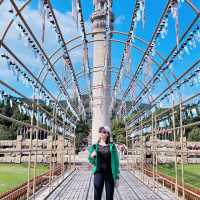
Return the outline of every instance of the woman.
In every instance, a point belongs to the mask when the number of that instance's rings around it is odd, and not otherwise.
[[[94,182],[94,200],[101,200],[102,193],[104,184],[105,184],[106,194],[106,200],[113,200],[114,190],[114,186],[118,186],[119,174],[119,162],[117,150],[114,144],[110,142],[110,132],[108,127],[100,127],[99,130],[99,139],[97,143],[98,144],[93,144],[89,151],[89,155],[88,159],[91,164],[93,164]]]

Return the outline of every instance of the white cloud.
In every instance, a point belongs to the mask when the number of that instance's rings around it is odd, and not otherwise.
[[[18,34],[16,29],[16,25],[13,24],[11,28],[6,36],[5,41],[6,44],[12,51],[16,53],[17,57],[21,59],[35,74],[38,74],[41,67],[41,63],[36,61],[36,59],[33,54],[31,49],[29,47],[25,47],[23,40],[18,40]],[[80,34],[80,32],[77,32],[76,26],[71,16],[71,12],[63,13],[55,9],[55,14],[57,18],[59,24],[64,37],[66,41]],[[41,18],[39,14],[39,11],[28,6],[22,13],[28,24],[31,28],[36,37],[39,42],[41,41]],[[44,47],[46,53],[50,56],[56,49],[60,47],[57,42],[57,39],[55,31],[52,28],[49,22],[46,22],[45,40]],[[0,8],[0,35],[1,37],[8,23],[12,19],[12,15],[8,11],[11,7],[9,1],[4,1]],[[81,56],[82,52],[81,53],[82,48],[78,48],[77,50],[74,50],[70,53],[72,62],[74,65],[82,60]],[[11,76],[11,72],[5,72],[9,70],[4,66],[4,75],[0,74],[0,78],[4,79]],[[86,30],[89,26],[89,22],[86,22]],[[0,53],[3,52],[3,48],[1,48]],[[2,64],[0,67],[2,70]],[[19,2],[16,3],[19,5]],[[59,67],[60,69],[63,67]]]
[[[114,23],[115,24],[119,25],[122,24],[125,20],[125,16],[123,15],[118,16],[115,20]]]

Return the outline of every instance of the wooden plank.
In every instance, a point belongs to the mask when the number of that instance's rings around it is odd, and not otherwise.
[[[175,199],[175,195],[167,189],[160,187],[155,192],[152,188],[153,184],[153,180],[145,175],[144,178],[144,182],[149,183],[149,185],[143,183],[138,177],[142,177],[138,172],[134,174],[128,171],[121,171],[120,177],[119,186],[114,192],[114,200],[147,200],[145,199],[152,200],[170,200]],[[67,179],[61,184],[59,188],[56,189],[48,199],[49,200],[68,200],[72,199],[77,200],[86,200],[86,195],[88,200],[94,200],[94,191],[93,176],[90,171],[82,170],[77,170],[71,178]],[[105,186],[102,195],[102,200],[106,200],[105,190]],[[88,197],[87,195],[88,192]]]

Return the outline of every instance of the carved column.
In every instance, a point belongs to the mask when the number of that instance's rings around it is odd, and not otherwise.
[[[98,131],[99,127],[105,125],[110,127],[111,124],[110,119],[110,113],[109,108],[111,100],[110,92],[111,76],[110,67],[111,69],[111,61],[110,57],[111,49],[110,42],[107,49],[106,48],[105,36],[106,20],[106,16],[107,0],[94,0],[94,12],[91,20],[93,24],[93,39],[99,41],[94,42],[93,51],[93,81],[92,86],[93,96],[92,109],[93,107],[92,114],[92,143],[96,143],[98,139]],[[105,73],[104,69],[106,54],[108,59],[106,68],[107,70]],[[110,14],[110,21],[112,22],[113,17],[111,12]]]

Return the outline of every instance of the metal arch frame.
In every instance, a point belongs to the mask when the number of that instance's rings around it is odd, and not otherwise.
[[[3,41],[6,35],[9,30],[9,29],[13,23],[15,19],[12,19],[8,25],[5,31],[1,40],[0,41],[0,46],[4,45],[3,44]],[[20,12],[22,12],[25,7],[30,3],[30,0],[29,0],[20,8]],[[19,14],[20,13],[16,13],[16,18]],[[51,94],[48,90],[46,88],[46,92],[47,90],[49,94]],[[18,61],[20,60],[18,59],[17,59]],[[23,63],[22,61],[21,64]],[[37,79],[36,80],[38,83]],[[51,96],[53,95],[51,95],[49,95]],[[27,72],[27,69],[26,70]],[[40,78],[40,75],[39,76]],[[67,112],[66,113],[67,115]]]
[[[58,97],[57,99],[53,109],[53,115],[50,113],[40,105],[39,106],[38,99],[36,104],[35,102],[35,96],[34,87],[33,90],[33,100],[31,100],[27,97],[22,94],[3,81],[0,80],[0,84],[22,97],[26,99],[30,103],[32,104],[32,107],[31,124],[27,123],[23,123],[23,122],[10,117],[9,118],[3,115],[0,115],[1,118],[23,125],[27,127],[31,128],[30,133],[30,139],[29,152],[28,171],[27,193],[27,197],[29,200],[30,190],[30,169],[32,153],[31,154],[32,149],[33,129],[34,127],[36,130],[36,141],[37,139],[36,146],[35,154],[34,167],[33,187],[33,196],[35,195],[36,181],[36,169],[37,157],[38,151],[37,153],[38,143],[38,130],[41,130],[45,132],[50,134],[55,135],[56,131],[56,129],[54,133],[54,129],[57,123],[57,127],[62,125],[65,131],[66,126],[63,122],[58,119],[56,113],[56,109],[58,102]],[[33,124],[33,114],[35,109],[35,105],[37,109],[37,112],[39,108],[49,115],[53,121],[52,129],[48,130],[48,126],[46,129],[40,127],[37,119],[36,121],[36,125]],[[50,170],[49,183],[51,187],[52,171],[51,173],[52,162],[50,162]],[[64,164],[63,162],[62,169],[62,175],[64,172]],[[63,139],[66,135],[62,131]],[[53,162],[53,172],[55,168],[55,167]],[[48,151],[52,152],[52,147],[51,145],[51,150]],[[52,157],[52,155],[50,158],[51,161]],[[70,137],[71,137],[71,135],[67,135]],[[43,86],[42,84],[41,88]]]
[[[197,66],[200,64],[200,59],[199,59],[191,65],[189,69],[188,69],[179,76],[177,80],[179,81],[195,68]],[[157,103],[156,101],[172,87],[178,82],[174,81],[175,82],[171,83],[171,87],[170,86],[164,89],[159,95],[154,98],[152,103],[151,106],[151,110]],[[143,109],[135,118],[138,118],[136,117],[143,115],[146,110],[147,109]],[[182,99],[182,97],[180,93],[179,98],[181,101]],[[126,122],[128,123],[131,121]]]
[[[59,95],[57,95],[57,101],[56,101],[56,105],[58,103]],[[56,106],[54,105],[54,108],[55,110],[54,110],[54,116],[56,112]],[[142,128],[143,126],[143,124],[140,127]],[[29,162],[31,161],[31,159],[29,159]],[[33,128],[33,126],[30,127]],[[50,131],[51,134],[52,132]],[[45,77],[44,80],[45,80]],[[138,83],[138,80],[137,83]],[[181,126],[183,126],[181,125]],[[155,100],[155,99],[154,99]],[[55,116],[54,117],[55,117]],[[54,132],[54,131],[53,132]],[[181,149],[182,150],[182,149]]]
[[[128,88],[130,87],[133,81],[137,82],[133,79],[135,78],[137,73],[138,73],[140,67],[144,60],[146,55],[147,55],[149,47],[150,47],[154,38],[156,32],[158,28],[160,25],[162,19],[165,14],[166,10],[167,10],[169,5],[171,1],[169,0],[168,1],[168,2],[164,12],[163,13],[160,19],[160,21],[156,29],[156,31],[155,30],[152,38],[148,45],[146,50],[145,53],[144,53],[140,63],[137,68],[135,74],[134,72],[135,76],[133,76],[132,80],[129,84]],[[120,77],[122,69],[124,66],[124,59],[126,51],[126,46],[125,46],[122,56],[121,60],[120,69],[118,74],[114,85],[114,88],[113,95],[116,89],[117,83],[119,80],[120,82]],[[137,0],[135,3],[134,13],[133,11],[133,13],[131,22],[130,29],[127,41],[128,45],[131,40],[132,43],[131,37],[130,39],[131,31],[133,31],[134,27],[134,18],[136,14],[135,12],[137,4]]]
[[[31,1],[30,0],[28,1],[20,8],[19,12],[17,12],[16,17],[20,14],[23,10]],[[12,19],[7,28],[6,29],[6,30],[3,35],[2,42],[3,40],[6,35],[6,34],[8,31],[14,20],[15,19]],[[42,68],[41,73],[43,70]],[[73,40],[72,38],[71,42]],[[46,66],[45,64],[44,67]],[[116,33],[116,32],[115,31],[115,33]],[[92,34],[92,33],[91,32],[91,34]],[[79,38],[79,37],[78,36],[78,38]]]
[[[78,45],[75,47],[72,48],[74,49],[75,48],[82,45],[81,43],[80,45]],[[45,64],[41,71],[42,72],[46,66]],[[124,43],[126,42],[123,42],[115,40],[115,42],[119,42]],[[137,49],[141,49],[139,47],[135,47]],[[91,42],[90,40],[89,44]],[[55,64],[54,62],[53,66]],[[169,85],[169,80],[168,83]],[[144,83],[143,85],[145,86]],[[94,42],[93,40],[92,42]],[[71,48],[70,50],[72,50]],[[113,39],[113,41],[114,41],[114,40]],[[131,46],[132,46],[132,45],[131,44]],[[154,62],[155,62],[155,61],[154,60]],[[157,63],[157,65],[158,65],[158,64]],[[149,100],[150,102],[150,99]]]
[[[199,18],[200,16],[200,11],[198,11],[200,10],[196,11],[197,15],[195,19],[194,19],[192,23],[189,27],[187,31],[186,29],[186,31],[181,38],[180,41],[182,41],[184,37],[187,33],[188,32],[189,32],[191,28]],[[171,52],[167,58],[168,60],[169,58],[173,53],[173,51],[177,48],[173,48],[175,49],[171,51]],[[161,96],[159,94],[153,101],[153,102]],[[179,98],[182,99],[180,91],[178,91],[179,93]],[[169,88],[168,88],[162,93],[161,94],[161,95],[166,92]],[[177,79],[175,83],[178,82],[179,79]],[[154,76],[152,79],[153,81]],[[142,95],[143,90],[141,93]],[[130,112],[130,108],[129,111],[127,112]],[[139,95],[138,98],[140,97]],[[156,77],[156,74],[155,75]]]
[[[154,33],[154,34],[151,41],[148,46],[148,48],[147,48],[145,53],[144,54],[143,58],[136,71],[134,77],[133,75],[133,79],[129,85],[127,89],[127,90],[124,95],[128,95],[127,94],[130,90],[130,86],[133,81],[135,81],[134,78],[136,79],[136,75],[139,68],[141,64],[145,57],[145,54],[148,53],[148,50],[152,43],[154,38],[154,36],[157,31],[157,30],[159,27],[163,17],[165,14],[165,12],[164,12],[160,19],[160,22],[159,22],[155,32]],[[196,12],[198,16],[200,16],[200,12],[199,11],[192,3],[187,0],[188,1],[186,1],[189,6]],[[158,75],[156,74],[160,71],[161,67],[160,67],[154,75]],[[171,72],[173,77],[176,79],[176,78],[175,74],[170,71]],[[168,6],[167,4],[166,10],[167,10],[170,3],[170,1],[168,1]],[[154,76],[153,76],[151,80],[147,83],[147,85],[153,80]],[[146,89],[144,87],[144,89],[141,93]],[[163,65],[165,63],[164,61]],[[166,62],[166,59],[165,60]]]
[[[25,7],[29,2],[29,1],[23,6]],[[192,8],[191,3],[191,2],[189,4]],[[187,2],[188,2],[188,1],[187,0]],[[194,6],[193,7],[194,9]]]
[[[11,22],[7,28],[5,34],[4,32],[3,39],[5,37],[7,32],[9,29],[9,28],[13,22],[14,21],[12,18]],[[30,2],[31,1],[27,1],[22,7],[20,10],[20,13]],[[38,78],[39,78],[44,68],[41,70],[41,72]],[[15,16],[18,16],[18,12],[17,15]],[[74,40],[73,38],[71,41]],[[46,65],[43,66],[46,67]],[[91,32],[90,34],[92,34]],[[79,37],[78,36],[78,38],[79,38]],[[140,38],[140,40],[141,40],[141,39]]]
[[[200,16],[200,12],[190,0],[186,0],[187,4],[195,11],[198,16]],[[161,55],[160,53],[160,58],[163,60],[167,60]],[[176,78],[175,74],[171,74],[174,76],[175,80]],[[149,45],[150,47],[150,42]],[[161,18],[162,18],[162,17],[161,16]],[[160,24],[160,23],[159,22],[159,24]],[[148,49],[147,48],[147,50],[148,50]]]
[[[173,54],[176,49],[176,47],[174,47],[168,56],[166,60],[165,60],[157,71],[152,78],[147,84],[147,85],[151,84],[151,83],[157,75],[162,68],[162,67],[167,61],[168,59],[169,61],[170,56]],[[194,19],[191,24],[185,32],[180,39],[180,41],[182,41],[187,33],[189,32],[191,28],[196,22],[200,17],[200,12],[199,15],[197,15]],[[140,97],[145,91],[145,89],[143,89],[140,93],[137,98],[141,98]],[[175,80],[177,81],[177,77]]]
[[[73,65],[72,64],[71,59],[69,55],[68,50],[65,43],[64,38],[63,36],[60,28],[56,17],[53,9],[51,5],[50,0],[47,0],[47,2],[51,11],[53,17],[55,21],[56,26],[62,41],[64,45],[65,52],[64,55],[66,54],[66,55],[69,59],[69,64],[68,64],[70,68],[71,72],[73,76],[73,78],[75,82],[78,92],[79,97],[81,101],[81,103],[83,107],[84,110],[84,105],[81,98],[80,93],[80,91],[78,83],[76,79],[76,77]],[[67,96],[69,97],[68,94]],[[70,102],[70,97],[69,100]],[[79,2],[80,4],[80,1]]]
[[[37,39],[36,40],[35,36],[29,26],[26,22],[26,21],[21,14],[24,9],[31,1],[32,0],[28,0],[19,10],[18,8],[13,0],[10,0],[10,1],[17,13],[16,12],[15,18],[19,16],[23,23],[26,27],[31,36],[42,53],[47,61],[47,62],[52,70],[53,70],[54,73],[57,77],[61,85],[62,85],[62,81],[61,81],[59,76],[58,75],[55,71],[47,55],[44,51]],[[8,31],[12,24],[13,24],[14,20],[12,19],[8,25],[3,35],[3,39],[1,39],[2,43]],[[63,91],[67,96],[68,94],[65,92],[67,91]],[[68,96],[69,102],[70,102],[69,96]],[[74,109],[72,105],[70,104],[73,109]],[[65,88],[63,87],[62,87],[63,89]],[[60,87],[59,88],[60,90]]]
[[[81,72],[77,74],[77,79],[81,78],[85,75],[83,74],[85,73]],[[142,89],[142,86],[140,86],[140,85],[137,81],[136,86],[137,84],[138,88]],[[118,71],[110,70],[108,70],[112,72],[110,73],[116,73],[116,75]],[[127,75],[125,75],[126,78],[131,79],[131,76]],[[99,85],[95,85],[97,86],[93,86],[93,88],[99,87],[103,87]],[[144,86],[143,82],[139,80],[139,81],[141,84],[142,85]],[[85,90],[82,90],[83,92],[88,91],[87,87]],[[95,72],[99,71],[102,71],[102,69],[100,70],[95,71]],[[120,69],[116,67],[114,67],[117,69]]]
[[[144,52],[141,48],[131,44],[131,47],[136,49],[141,52]],[[79,47],[83,45],[82,44],[81,42],[80,44],[76,45],[75,46],[70,48],[69,51],[70,51]],[[115,40],[111,39],[111,42],[116,42],[120,43],[125,44],[126,42],[119,40]],[[156,54],[163,60],[165,59],[160,53],[156,51]],[[92,40],[87,42],[89,43],[87,44],[92,43],[98,41],[105,41],[103,40]],[[54,66],[56,62],[59,62],[57,61],[63,57],[61,56],[59,56],[56,60],[55,59],[53,64]],[[157,65],[159,68],[159,64],[153,59],[152,58],[153,63]],[[167,77],[164,75],[165,78],[169,86],[170,83]],[[73,41],[79,38],[80,37],[76,37],[76,38],[71,40],[71,41],[68,42],[68,44],[72,41]],[[140,42],[141,40],[144,44],[145,43],[144,40],[140,39]],[[119,32],[119,34],[124,34],[126,33]],[[143,85],[145,86],[144,82]],[[56,53],[58,52],[57,50]],[[54,53],[53,55],[55,55]]]
[[[20,15],[23,10],[31,1],[29,0],[20,8],[19,12],[17,12],[16,17]],[[4,33],[1,41],[3,41],[3,40],[5,37],[10,27],[14,21],[14,19],[12,19],[9,24],[8,27],[7,27],[5,32]],[[39,78],[43,70],[46,66],[45,64],[41,71],[38,78]],[[81,37],[80,35],[78,38],[77,36],[74,40],[73,38],[70,42],[68,42],[69,44],[72,40],[73,41]],[[91,33],[87,34],[85,35],[88,35],[93,34]],[[50,56],[50,59],[48,60],[50,60],[52,56]],[[142,41],[141,38],[140,41]],[[61,49],[61,48],[62,47],[58,48]],[[115,32],[116,34],[116,31]]]
[[[38,108],[39,108],[43,111],[49,116],[53,118],[54,118],[53,114],[52,114],[49,112],[39,104],[34,102],[34,101],[29,98],[21,93],[21,92],[18,91],[8,84],[3,81],[0,80],[0,84],[12,91],[18,95],[25,99],[31,104],[37,107]],[[63,122],[58,119],[56,120],[60,123],[61,123]]]
[[[43,84],[44,86],[44,82],[49,72],[48,69],[44,77],[41,77],[42,76],[42,73],[45,68],[46,67],[43,67],[40,72],[38,78],[39,81],[40,79],[41,78],[41,83],[42,83],[41,87],[42,87]],[[54,105],[54,109],[59,103],[58,101],[59,97],[59,93],[56,98],[56,101]],[[64,127],[65,129],[66,124]],[[61,93],[60,92],[60,94],[61,94]],[[37,102],[38,102],[38,101],[37,100]],[[55,116],[54,115],[54,117],[55,117]],[[71,117],[72,117],[72,116],[71,115]],[[40,88],[40,89],[41,89],[41,88]]]
[[[81,42],[80,44],[76,45],[75,46],[70,48],[69,51],[70,51],[79,47],[83,45]],[[78,36],[67,42],[67,44],[70,44],[70,42],[74,41],[80,38],[80,36]],[[145,52],[142,49],[136,46],[131,44],[131,46],[140,51]],[[113,40],[111,39],[112,42],[118,42],[123,44],[127,43],[120,40]],[[166,59],[157,51],[156,50],[156,54],[163,60]],[[146,42],[140,38],[136,37],[134,37],[142,42],[142,43],[147,44],[147,42]],[[61,56],[60,56],[55,60],[54,61],[53,65],[55,65],[56,61],[57,63],[59,59],[63,57]],[[92,43],[96,41],[104,41],[102,40],[90,40],[92,41],[88,41],[88,43]],[[114,33],[117,33],[127,35],[127,33],[119,32],[114,31]],[[169,86],[170,84],[170,83],[166,76],[164,75],[165,78],[168,84]],[[53,54],[52,54],[50,58],[52,58],[59,50],[59,49]],[[158,67],[159,65],[153,58],[152,60]],[[176,76],[171,72],[173,76],[176,80]],[[143,85],[145,89],[146,88],[144,83],[141,84]],[[151,101],[149,97],[147,97],[149,101],[150,103]],[[69,85],[70,79],[67,84]],[[91,34],[93,33],[88,33],[88,35]]]
[[[70,43],[75,41],[81,38],[81,36],[77,36],[75,37],[70,40],[66,42],[66,45],[70,44]],[[60,47],[49,57],[50,61],[61,49],[61,47]],[[136,36],[133,37],[138,40],[144,44],[147,45],[148,43],[144,40]],[[113,31],[110,33],[115,34],[128,35],[128,34],[124,32]],[[83,45],[81,42],[80,44],[76,45],[73,47],[68,50],[70,51],[74,49]],[[165,59],[160,52],[156,51],[156,54],[163,60]],[[127,43],[120,40],[112,40],[111,38],[111,41],[116,42],[123,43],[121,44],[125,44]],[[53,67],[59,58],[60,59],[63,56],[60,56],[58,57],[54,60]],[[89,43],[97,41],[104,41],[102,40],[90,40],[92,41],[88,41],[88,43]],[[87,33],[86,35],[90,35],[94,34],[92,31],[91,33]],[[94,32],[97,33],[105,33],[105,31],[100,31],[102,32]],[[139,49],[139,47],[136,46],[134,47]],[[43,67],[45,67],[44,65]]]
[[[14,21],[13,18],[6,29],[6,31],[5,31],[1,40],[3,41],[4,38],[6,34],[9,29],[9,28],[13,22]],[[192,9],[196,11],[197,13],[198,11],[198,9],[192,4],[193,3],[187,0],[186,2],[192,7]],[[20,12],[22,12],[25,7],[32,1],[28,0],[20,9]],[[76,36],[76,39],[80,37],[82,36],[78,36],[77,38]],[[18,14],[18,12],[16,15],[17,18]],[[72,38],[71,42],[73,40]]]
[[[82,45],[83,44],[79,44],[77,45],[74,47],[73,47],[70,49],[68,50],[70,51]],[[112,40],[110,41],[117,42],[125,44],[125,42],[118,40],[114,40],[110,39]],[[138,46],[130,45],[140,51],[142,51],[141,48],[137,47]],[[164,74],[164,76],[168,84],[169,86],[170,84],[170,82]],[[154,63],[155,64],[159,67],[158,68],[160,67],[158,63],[156,63],[156,62],[153,58],[152,60]],[[61,57],[61,56],[57,58],[54,62],[54,65]],[[151,101],[148,95],[147,98],[151,105]],[[144,86],[145,90],[146,88],[145,84],[141,81],[143,86]],[[166,59],[162,57],[160,53],[159,56],[160,58],[161,56],[162,60]],[[96,41],[91,40],[93,41],[89,41],[88,43],[94,42]],[[99,40],[97,41],[101,41],[103,40]],[[150,95],[152,99],[153,99],[151,95]],[[177,80],[176,76],[175,79]]]
[[[91,80],[90,65],[89,58],[88,47],[87,42],[88,44],[87,37],[85,28],[85,24],[84,22],[82,9],[81,0],[77,0],[77,3],[79,7],[78,14],[80,14],[80,22],[79,20],[80,24],[83,38],[82,39],[83,44],[85,45],[83,51],[86,50],[87,58],[86,56],[86,61],[89,74],[88,75],[89,86],[90,90],[89,93],[90,91],[90,95],[92,98],[92,91],[91,87],[92,85]]]
[[[40,87],[41,85],[41,89],[42,87],[55,102],[56,102],[56,99],[52,93],[38,80],[35,76],[23,63],[22,61],[21,63],[21,59],[20,61],[13,52],[3,43],[2,42],[2,46],[9,52],[10,55],[11,53],[12,57],[14,57],[15,60],[28,72],[39,85]],[[59,103],[61,109],[68,115],[67,109],[66,111],[63,107],[63,105],[62,107]]]
[[[128,34],[127,32],[123,32],[114,30],[110,32],[112,33],[110,34],[117,34],[127,36]],[[143,44],[148,45],[148,42],[141,38],[135,35],[134,36],[133,35],[134,39],[138,40],[143,43]],[[81,36],[77,36],[75,37],[70,40],[66,41],[66,45],[69,45],[70,43],[75,41],[81,38]],[[61,47],[60,47],[52,54],[50,54],[52,55],[48,58],[51,59],[61,50]],[[92,35],[98,33],[105,33],[105,31],[100,31],[96,32],[92,32],[86,33],[87,36]],[[157,50],[156,53],[158,56],[162,56],[161,55]]]
[[[191,101],[197,97],[200,97],[200,92],[190,97],[183,101],[182,100],[171,108],[169,108],[165,111],[159,114],[155,114],[155,117],[152,113],[152,117],[147,121],[141,121],[142,127],[140,124],[134,127],[135,129],[131,130],[127,134],[127,141],[129,138],[129,142],[136,139],[140,141],[144,138],[151,136],[153,141],[150,142],[152,150],[149,151],[153,154],[153,160],[149,166],[154,168],[148,171],[153,175],[153,180],[157,182],[158,181],[158,169],[157,167],[159,163],[155,157],[154,153],[157,157],[161,155],[157,153],[164,153],[168,151],[163,149],[159,150],[157,147],[158,143],[154,144],[155,143],[154,138],[159,140],[158,142],[164,138],[156,138],[162,134],[158,130],[160,127],[158,123],[161,118],[162,120],[162,115],[166,115],[166,111],[172,117],[172,121],[174,121],[175,115],[175,109],[176,107],[177,116],[181,115],[180,116],[180,121],[175,123],[174,122],[169,126],[162,128],[168,131],[171,131],[170,138],[172,139],[168,139],[175,145],[171,148],[173,152],[170,156],[174,165],[174,169],[176,176],[173,185],[175,188],[176,198],[178,199],[179,186],[178,182],[177,169],[177,152],[178,154],[177,145],[178,142],[181,146],[179,150],[180,151],[181,167],[181,175],[180,179],[181,185],[180,189],[182,193],[181,195],[185,200],[185,192],[188,195],[193,194],[185,188],[184,171],[184,153],[187,153],[187,145],[185,150],[183,147],[183,136],[186,137],[185,133],[185,129],[194,127],[200,124],[199,120],[193,123],[189,121],[187,124],[183,124],[182,114],[184,108],[183,104],[187,103]],[[129,150],[135,155],[144,156],[144,150],[146,147],[142,144],[142,150],[139,149],[138,154],[134,146]],[[140,130],[142,132],[143,128],[145,128],[144,124],[146,124],[152,129],[144,135],[140,134]],[[142,160],[140,169],[143,174],[146,169],[144,171],[144,160]],[[134,132],[134,130],[138,131],[139,134],[131,137],[131,131]],[[159,181],[164,180],[161,173],[159,176]],[[194,197],[200,198],[198,194],[193,193]],[[176,135],[180,137],[180,139],[175,139]],[[139,164],[136,160],[132,163]],[[142,180],[143,175],[141,173],[141,178]],[[189,157],[186,155],[186,159]],[[146,163],[147,167],[149,163]],[[157,183],[156,183],[155,187],[157,187]],[[133,146],[135,144],[135,140],[134,142]],[[163,156],[166,157],[166,155]],[[155,164],[155,169],[154,167]]]
[[[190,97],[181,102],[182,104],[188,101],[189,101],[195,97],[200,96],[200,93],[195,93],[197,94],[193,95]],[[168,108],[168,109],[156,115],[156,116],[161,117],[159,116],[167,115],[171,110],[171,108]],[[130,132],[135,130],[138,129],[139,126],[135,126],[135,129],[129,128],[131,129],[126,130],[129,131],[130,131]],[[145,121],[145,118],[144,121],[143,119],[144,123],[148,123],[152,120],[150,119],[147,121]],[[179,107],[177,106],[181,103],[180,102],[175,105],[173,106],[175,107]],[[200,122],[196,122],[198,123],[192,123],[192,125],[199,124],[200,124]]]
[[[134,45],[131,45],[131,47],[136,49],[141,52],[144,52],[142,49]],[[124,44],[126,43],[120,40],[112,40],[111,38],[111,42],[116,42]],[[68,50],[70,51],[77,48],[78,46],[79,48],[82,44],[82,43],[75,46]],[[98,41],[104,41],[102,40],[91,40],[93,41],[88,41],[88,44],[91,43]],[[57,62],[58,62],[59,59],[63,57],[61,56],[59,57],[54,61],[53,65]],[[159,64],[153,59],[152,58],[152,62],[158,66],[159,68]],[[169,86],[170,83],[167,78],[166,76],[165,77],[166,79]],[[140,79],[140,81],[145,88],[145,85]],[[70,79],[67,84],[69,85]],[[148,97],[149,101],[150,101],[150,100]],[[160,54],[159,55],[160,57]]]
[[[45,68],[45,65],[41,70],[39,75],[38,78],[39,80],[41,77],[42,80],[41,79],[41,84],[44,85],[44,81],[45,81],[47,76],[49,73],[48,69],[43,77],[40,76],[42,76],[42,73]],[[58,98],[59,100],[59,95],[62,93],[58,94],[56,98],[55,105],[53,106],[58,105],[59,105]],[[69,117],[73,118],[73,114],[72,116]],[[67,113],[66,112],[66,114],[67,114]]]

